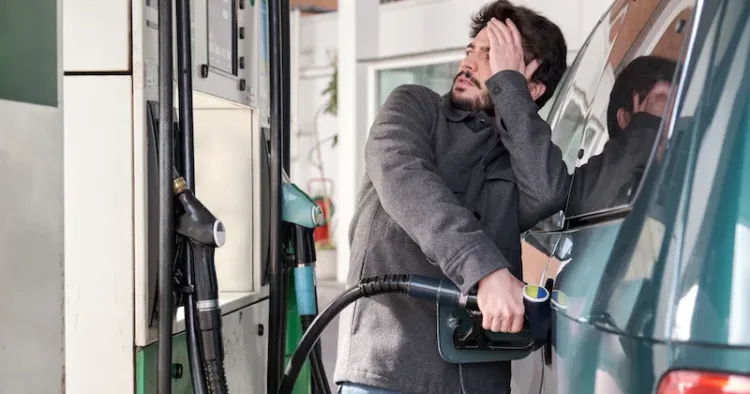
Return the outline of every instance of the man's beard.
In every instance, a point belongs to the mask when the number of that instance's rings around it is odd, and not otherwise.
[[[454,78],[450,94],[450,100],[452,105],[457,109],[472,112],[485,112],[493,116],[494,112],[494,107],[492,103],[491,98],[488,92],[483,92],[480,98],[466,98],[458,97],[454,94],[456,81],[461,76],[463,76],[471,81],[481,92],[481,84],[475,79],[469,71],[461,71]]]

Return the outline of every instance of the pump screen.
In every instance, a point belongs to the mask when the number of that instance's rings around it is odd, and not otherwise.
[[[208,48],[209,66],[233,75],[237,75],[236,63],[237,51],[237,43],[235,33],[237,30],[237,19],[235,3],[236,0],[208,0]]]

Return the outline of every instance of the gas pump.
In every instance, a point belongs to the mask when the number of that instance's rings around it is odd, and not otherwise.
[[[65,285],[66,391],[81,394],[107,393],[120,394],[265,393],[268,344],[273,330],[269,325],[269,239],[271,183],[267,137],[262,130],[270,129],[268,0],[243,1],[235,0],[133,0],[123,3],[63,1],[65,82],[64,99],[66,178],[66,216],[79,218],[65,222]]]

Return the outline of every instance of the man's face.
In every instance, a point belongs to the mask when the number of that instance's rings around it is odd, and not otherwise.
[[[492,109],[492,103],[488,90],[485,85],[485,81],[492,76],[489,63],[489,51],[490,43],[486,26],[479,32],[466,49],[465,56],[459,67],[458,73],[454,79],[451,91],[451,98],[454,105],[461,109],[473,111],[486,111]]]
[[[668,103],[669,95],[672,85],[670,81],[659,81],[651,89],[644,98],[640,98],[637,94],[634,94],[633,101],[633,108],[632,112],[622,108],[618,112],[618,123],[621,129],[625,129],[629,124],[633,114],[645,112],[658,117],[663,117]]]

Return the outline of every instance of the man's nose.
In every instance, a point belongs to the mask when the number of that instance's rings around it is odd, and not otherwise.
[[[468,57],[462,61],[461,66],[461,71],[477,72],[476,71],[476,61],[475,61],[469,57]]]

